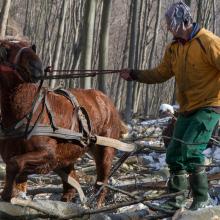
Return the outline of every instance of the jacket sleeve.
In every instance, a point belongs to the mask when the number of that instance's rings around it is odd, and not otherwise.
[[[207,57],[210,63],[214,66],[219,70],[220,70],[220,38],[216,37],[210,42],[207,53],[208,56]]]
[[[169,79],[174,75],[172,71],[171,64],[171,54],[170,47],[169,45],[166,49],[164,56],[160,64],[156,67],[152,69],[146,70],[141,70],[135,71],[136,76],[135,77],[136,80],[140,82],[149,84],[160,83],[167,81]]]

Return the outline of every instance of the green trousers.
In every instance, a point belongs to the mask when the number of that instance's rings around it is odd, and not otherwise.
[[[169,167],[171,172],[177,172],[180,170],[185,170],[190,173],[196,172],[198,165],[204,164],[204,156],[202,153],[205,149],[210,138],[211,138],[212,132],[216,124],[220,118],[220,115],[209,109],[200,109],[194,113],[189,116],[180,115],[177,120],[174,130],[173,137],[167,149],[166,157],[166,161]]]

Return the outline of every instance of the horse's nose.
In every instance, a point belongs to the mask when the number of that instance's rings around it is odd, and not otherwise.
[[[43,69],[43,65],[41,61],[30,61],[29,64],[30,70],[33,78],[37,79],[37,78],[39,79],[42,75],[43,77],[44,72]]]

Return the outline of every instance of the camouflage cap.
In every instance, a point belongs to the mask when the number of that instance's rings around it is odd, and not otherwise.
[[[166,11],[165,15],[167,23],[169,29],[175,32],[178,32],[179,30],[180,29],[185,30],[193,24],[191,23],[193,23],[191,14],[190,9],[184,2],[180,1],[179,2],[172,4],[168,10]]]

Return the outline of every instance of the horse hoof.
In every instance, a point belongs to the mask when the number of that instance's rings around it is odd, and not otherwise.
[[[1,193],[1,197],[3,201],[10,202],[11,198],[12,198],[11,193],[9,193],[4,191]]]
[[[64,195],[63,197],[62,195],[61,201],[64,202],[71,202],[73,198],[73,196],[69,195]]]
[[[16,196],[16,198],[22,199],[25,200],[30,200],[33,198],[31,196],[27,196],[26,192],[19,191]]]
[[[105,203],[105,199],[103,198],[99,198],[97,202],[97,208],[101,208],[104,207]]]

